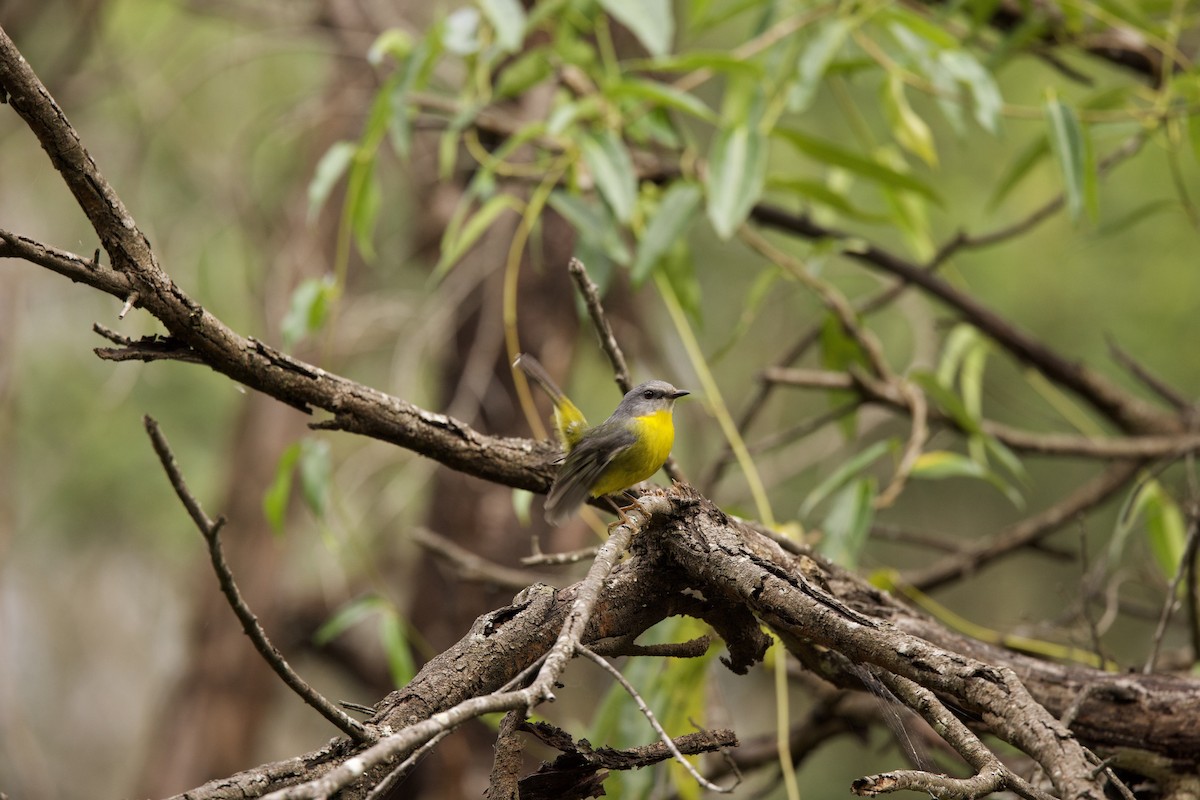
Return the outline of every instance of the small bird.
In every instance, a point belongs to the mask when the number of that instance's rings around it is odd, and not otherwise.
[[[588,497],[600,497],[627,489],[650,477],[661,468],[670,454],[674,440],[673,406],[676,400],[689,394],[662,380],[652,380],[638,385],[628,392],[611,416],[601,424],[588,429],[582,414],[550,379],[535,359],[523,354],[514,363],[546,390],[554,402],[556,427],[566,455],[550,490],[545,506],[545,519],[556,526],[572,515]]]

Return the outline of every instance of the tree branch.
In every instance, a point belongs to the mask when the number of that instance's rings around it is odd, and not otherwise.
[[[206,541],[211,559],[221,590],[255,648],[280,679],[304,701],[355,742],[362,744],[374,741],[376,736],[359,722],[350,717],[314,689],[297,674],[278,650],[273,646],[256,617],[243,598],[226,561],[220,544],[219,533],[225,522],[224,518],[210,520],[188,488],[168,444],[157,423],[152,417],[144,416],[144,424],[154,449],[177,495]]]

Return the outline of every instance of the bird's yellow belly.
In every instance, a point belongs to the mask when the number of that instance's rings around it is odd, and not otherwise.
[[[663,410],[646,416],[633,418],[628,423],[635,434],[636,442],[618,455],[610,464],[591,490],[591,496],[598,497],[623,490],[651,477],[659,470],[670,454],[674,439],[674,429],[671,411]]]

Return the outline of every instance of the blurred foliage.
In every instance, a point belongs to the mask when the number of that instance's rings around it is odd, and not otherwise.
[[[339,53],[286,2],[259,11],[155,0],[109,2],[73,53],[61,45],[73,4],[55,3],[16,40],[33,65],[65,64],[44,77],[176,281],[237,330],[295,348],[338,337],[333,367],[418,403],[429,401],[424,371],[449,338],[437,301],[462,297],[457,263],[499,219],[521,218],[536,250],[539,216],[556,212],[578,231],[577,253],[605,286],[632,285],[659,363],[636,366],[684,384],[709,369],[722,396],[680,408],[677,456],[690,476],[704,473],[725,442],[705,408],[742,408],[758,376],[808,324],[824,326],[815,365],[841,369],[864,362],[811,287],[818,284],[856,302],[885,283],[845,258],[870,240],[921,262],[959,230],[983,234],[1019,220],[1061,192],[1066,211],[998,246],[961,252],[944,269],[948,278],[1063,352],[1087,361],[1127,387],[1136,384],[1107,360],[1107,334],[1191,396],[1200,381],[1200,363],[1179,354],[1192,337],[1200,277],[1195,267],[1200,106],[1195,4],[1148,2],[1065,4],[1055,19],[1032,7],[1022,27],[1001,33],[986,22],[995,4],[789,3],[550,0],[526,8],[509,0],[437,6],[432,24],[385,31],[353,55],[374,65],[379,84],[360,99],[361,136],[327,141],[317,106]],[[141,439],[140,414],[160,418],[199,497],[219,497],[238,394],[223,378],[185,364],[109,365],[91,356],[93,320],[112,322],[121,304],[14,262],[0,262],[7,287],[2,418],[5,569],[88,576],[97,550],[144,569],[144,549],[194,560],[201,552]],[[940,305],[913,295],[865,319],[893,370],[908,374],[971,435],[932,441],[890,521],[971,538],[1052,501],[1088,471],[1077,462],[1015,457],[977,428],[982,415],[1039,430],[1096,427],[1093,416],[1064,408],[973,329],[954,325]],[[838,404],[823,394],[778,390],[746,437],[778,518],[826,529],[826,548],[845,563],[902,565],[924,558],[893,545],[863,542],[906,429],[864,411],[794,447],[768,446],[771,438]],[[292,579],[299,586],[357,584],[379,555],[406,546],[389,533],[420,509],[429,468],[381,446],[343,439],[282,453],[279,494],[265,503],[276,520],[296,475],[324,535]],[[0,205],[5,227],[86,254],[94,239],[19,120],[0,114]],[[1112,570],[1130,568],[1149,603],[1178,558],[1182,533],[1178,469],[1128,495],[1125,511],[1087,524],[1086,539],[1106,542]],[[1014,560],[940,601],[1001,630],[1059,611],[1079,567]],[[771,238],[803,265],[799,277],[749,250],[738,237],[753,206],[768,201],[850,234],[837,244]],[[422,199],[399,163],[434,158],[442,178],[467,181],[436,258],[412,258],[409,223]],[[1117,26],[1183,64],[1156,84],[1070,46],[1073,37]],[[321,276],[283,287],[274,271],[294,216],[338,220],[337,251],[312,253]],[[374,613],[394,677],[412,674],[408,632],[398,600],[370,594],[329,623],[327,637]],[[694,686],[696,662],[662,667],[643,659],[634,678],[679,727],[698,710],[672,701],[671,686]],[[590,343],[576,357],[576,397],[594,419],[615,402]],[[141,731],[133,720],[111,724],[112,748],[71,739],[80,771],[99,776]],[[753,512],[746,472],[718,483],[712,496],[730,511]],[[1136,660],[1145,641],[1138,622],[1119,621],[1112,638],[1116,656]],[[1138,136],[1145,141],[1130,162],[1101,177],[1104,157]],[[513,103],[544,96],[545,112],[527,120],[505,115]],[[62,661],[52,642],[35,641],[30,660]],[[595,727],[613,731],[629,722],[605,705]],[[120,328],[135,337],[156,329],[135,313]],[[987,602],[993,588],[1021,587],[1003,607]],[[669,323],[664,294],[676,299],[688,316]],[[413,145],[432,128],[440,140],[432,152]],[[694,332],[705,364],[679,343]],[[124,794],[119,775],[96,793]],[[189,599],[180,585],[163,616]],[[1048,34],[1067,42],[1048,56]],[[66,670],[57,686],[88,677]]]

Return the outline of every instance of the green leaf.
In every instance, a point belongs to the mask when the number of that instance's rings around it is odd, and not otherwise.
[[[301,452],[298,464],[298,470],[300,481],[301,497],[317,519],[323,519],[327,508],[332,478],[332,466],[329,443],[324,440],[307,438],[301,441]]]
[[[980,340],[980,333],[972,326],[965,323],[958,323],[946,337],[941,356],[937,364],[936,377],[939,384],[948,389],[952,389],[961,364],[967,353]]]
[[[554,73],[554,65],[547,56],[547,47],[532,48],[503,67],[498,76],[495,89],[497,97],[505,98],[518,96],[549,77]]]
[[[285,349],[289,350],[306,336],[321,329],[328,317],[330,307],[339,294],[334,276],[325,276],[321,278],[312,278],[304,280],[292,293],[288,310],[281,322],[281,332]]]
[[[504,52],[516,52],[520,50],[525,37],[526,15],[524,9],[517,0],[479,0],[480,8],[496,34],[496,42]]]
[[[1048,126],[1050,148],[1054,155],[1064,182],[1068,210],[1072,220],[1077,222],[1085,212],[1094,215],[1095,200],[1090,196],[1094,193],[1095,179],[1088,176],[1088,166],[1090,145],[1073,109],[1051,95],[1048,99],[1044,110]]]
[[[817,89],[829,66],[841,48],[852,27],[846,18],[835,18],[823,27],[805,48],[799,60],[796,80],[789,93],[788,100],[788,110],[796,113],[803,112],[809,108],[816,94]]]
[[[522,203],[515,196],[505,193],[500,193],[487,200],[463,226],[452,225],[447,227],[441,246],[441,256],[433,271],[434,280],[439,279],[465,255],[478,240],[495,222],[504,211],[509,210],[519,214],[523,211]]]
[[[380,616],[379,636],[388,662],[390,675],[396,687],[406,686],[416,673],[415,663],[409,642],[405,633],[405,626],[395,609],[388,605]]]
[[[532,492],[520,489],[512,489],[512,502],[515,516],[521,525],[525,527],[529,526],[531,522],[531,510],[533,498]]]
[[[718,236],[728,240],[737,230],[761,196],[764,188],[767,163],[767,139],[756,127],[743,123],[722,131],[717,135],[709,154],[706,179],[708,216]]]
[[[969,53],[963,50],[951,50],[938,55],[938,62],[953,78],[967,87],[972,97],[976,122],[984,129],[993,134],[999,134],[1003,97],[993,75]]]
[[[263,495],[263,511],[274,533],[278,535],[283,533],[289,499],[290,499],[295,465],[300,456],[300,443],[294,443],[286,448],[281,455],[276,468],[276,473],[271,485]]]
[[[940,205],[940,199],[931,187],[913,176],[899,172],[878,162],[828,142],[797,131],[780,127],[773,130],[772,134],[779,137],[803,154],[824,165],[841,167],[861,177],[890,188],[920,195]]]
[[[443,50],[438,30],[431,30],[427,35],[418,41],[391,80],[391,89],[387,96],[389,114],[388,123],[388,133],[393,148],[401,158],[408,158],[411,146],[411,120],[412,110],[409,105],[410,94],[423,88],[427,85],[431,72]]]
[[[632,162],[624,142],[615,131],[607,130],[586,136],[581,145],[583,158],[601,195],[605,199],[617,220],[627,224],[632,217],[637,195],[637,183]]]
[[[335,143],[327,150],[318,163],[307,190],[308,204],[308,220],[310,224],[316,219],[321,209],[331,193],[333,188],[344,174],[351,163],[358,148],[356,142],[340,141]]]
[[[931,451],[920,454],[913,466],[911,477],[918,479],[931,479],[935,480],[959,477],[985,481],[994,487],[1018,508],[1024,508],[1024,499],[1020,493],[995,472],[971,458],[949,451]]]
[[[938,162],[936,150],[931,130],[921,117],[913,110],[907,99],[902,78],[896,73],[890,73],[884,85],[883,104],[894,138],[902,147],[923,160],[929,167],[936,167]]]
[[[830,507],[820,526],[824,534],[817,548],[822,554],[844,568],[855,569],[874,517],[873,501],[876,493],[877,483],[873,477],[866,477],[853,482],[834,495],[830,502]]]
[[[637,255],[631,270],[631,279],[635,287],[644,282],[674,242],[686,234],[702,199],[702,190],[693,183],[681,181],[673,184],[663,197],[656,212],[645,229],[638,246]]]
[[[649,101],[657,106],[674,109],[715,124],[718,119],[716,114],[696,96],[661,82],[628,77],[622,79],[608,90],[607,94],[614,98],[631,97],[635,99]]]
[[[808,494],[799,510],[799,517],[804,518],[827,497],[843,487],[879,458],[891,450],[893,446],[892,441],[880,441],[866,448],[847,461],[830,474]]]
[[[1144,494],[1145,498],[1142,508],[1147,538],[1151,551],[1160,570],[1165,579],[1172,580],[1179,570],[1186,544],[1186,524],[1179,506],[1158,481],[1151,481]]]
[[[604,10],[621,23],[633,33],[652,56],[661,56],[667,53],[670,48],[674,34],[674,16],[670,0],[599,0]]]
[[[313,635],[314,644],[318,646],[324,646],[357,624],[386,607],[386,601],[374,594],[369,594],[354,599],[344,605],[329,619],[321,625]]]
[[[412,36],[405,30],[398,28],[390,28],[381,33],[372,44],[367,53],[367,59],[370,64],[377,66],[381,63],[385,55],[390,56],[398,62],[402,62],[412,51],[414,45]]]
[[[717,51],[695,51],[687,53],[651,59],[634,60],[627,63],[627,71],[645,71],[653,73],[670,72],[691,72],[699,70],[709,70],[720,73],[739,74],[752,79],[761,79],[765,73],[757,63],[739,58],[727,52]]]
[[[367,262],[374,261],[375,255],[373,237],[382,203],[382,190],[378,173],[375,168],[374,158],[370,163],[364,165],[362,174],[356,180],[351,182],[355,191],[348,205],[348,210],[357,248]]]
[[[940,383],[934,375],[922,370],[914,370],[909,377],[922,388],[930,399],[946,413],[950,415],[961,428],[969,434],[983,434],[979,419],[972,415],[960,398],[949,388]]]
[[[925,15],[912,11],[900,4],[889,4],[878,9],[881,18],[893,21],[892,32],[897,33],[897,25],[901,27],[938,50],[945,50],[960,47],[960,39],[937,24]]]
[[[632,258],[632,254],[624,240],[621,229],[609,213],[607,205],[599,203],[592,205],[583,199],[556,189],[550,196],[548,204],[574,227],[579,235],[579,243],[606,256],[610,260],[626,266]],[[579,256],[593,269],[593,279],[599,281],[594,272],[596,266],[590,261]]]

